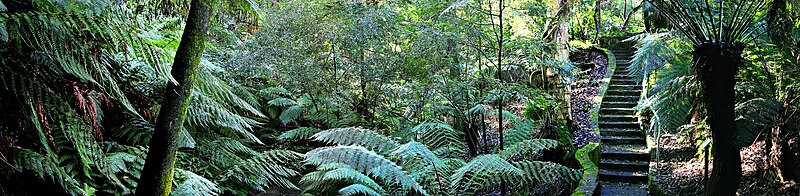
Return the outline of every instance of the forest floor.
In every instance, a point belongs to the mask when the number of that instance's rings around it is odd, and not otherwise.
[[[590,116],[593,109],[599,107],[599,103],[595,104],[593,100],[600,90],[600,83],[604,77],[608,69],[608,60],[604,53],[597,50],[581,50],[571,54],[570,60],[576,63],[576,67],[580,68],[580,71],[571,85],[571,97],[573,124],[573,142],[576,146],[580,147],[592,142],[598,142],[599,138],[595,132],[594,126],[592,126]]]
[[[680,142],[681,136],[673,134],[665,134],[661,137],[660,158],[657,166],[655,161],[651,162],[651,173],[654,182],[665,195],[701,195],[704,189],[703,183],[704,173],[704,160],[695,155],[697,151],[693,142]],[[766,146],[764,140],[758,140],[752,145],[746,148],[741,151],[743,177],[738,192],[739,195],[800,195],[800,187],[793,181],[782,183],[768,170],[764,147]],[[709,170],[713,169],[712,163],[709,163]]]

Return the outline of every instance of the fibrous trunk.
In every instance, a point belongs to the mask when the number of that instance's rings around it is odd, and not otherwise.
[[[196,80],[195,76],[203,53],[212,12],[211,2],[204,0],[192,0],[189,14],[179,47],[176,52],[171,74],[178,83],[169,83],[158,116],[153,136],[150,142],[147,158],[136,191],[136,195],[169,195],[172,184],[174,164],[178,147],[178,137],[185,119],[191,96],[191,91]]]
[[[707,121],[711,129],[713,141],[713,167],[710,180],[706,182],[705,195],[735,195],[741,179],[741,161],[739,151],[733,144],[733,137],[736,131],[734,108],[735,104],[735,93],[734,88],[736,81],[735,76],[742,62],[742,45],[716,42],[709,42],[695,46],[694,59],[694,67],[703,89],[703,99],[708,115]]]

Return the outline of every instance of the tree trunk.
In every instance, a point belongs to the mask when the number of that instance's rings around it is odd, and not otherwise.
[[[171,73],[178,83],[168,83],[165,95],[157,120],[153,136],[151,140],[149,150],[139,183],[135,195],[169,195],[172,187],[173,169],[178,147],[178,137],[185,119],[191,96],[191,91],[196,80],[195,75],[202,57],[209,27],[210,19],[213,14],[212,4],[211,0],[192,0],[191,6],[179,47],[176,53]]]
[[[735,76],[742,62],[742,46],[738,44],[718,43],[705,43],[695,47],[694,56],[695,70],[703,89],[703,99],[708,115],[708,123],[711,128],[713,141],[713,147],[712,154],[714,158],[711,176],[705,187],[705,195],[735,195],[741,181],[741,158],[738,149],[732,143],[736,130],[734,109],[735,105],[735,93],[734,88],[736,81]]]

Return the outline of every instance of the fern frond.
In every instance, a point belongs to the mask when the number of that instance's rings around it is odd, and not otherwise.
[[[291,189],[300,190],[291,182],[290,178],[299,175],[297,171],[290,169],[283,165],[287,162],[293,160],[297,160],[301,158],[300,154],[291,151],[279,150],[271,150],[259,154],[236,164],[224,174],[221,181],[225,181],[229,179],[234,179],[239,182],[247,185],[251,188],[261,191],[265,191],[270,188],[276,186]]]
[[[753,143],[763,127],[767,126],[774,122],[776,117],[778,117],[781,109],[781,102],[760,98],[757,98],[736,104],[735,111],[737,115],[736,120],[736,125],[737,131],[734,140],[734,145],[740,148],[747,147]]]
[[[279,118],[284,125],[285,125],[298,119],[301,117],[305,109],[298,105],[295,105],[283,110],[280,115]]]
[[[531,139],[535,135],[539,132],[542,124],[540,121],[534,121],[526,119],[527,120],[522,120],[513,124],[512,128],[507,130],[505,135],[504,142],[504,148],[508,148],[508,147],[516,144],[516,143]],[[495,151],[500,147],[501,146],[496,146]]]
[[[665,33],[655,33],[651,34],[647,33],[634,36],[625,40],[626,41],[636,41],[635,47],[637,48],[630,63],[628,70],[635,80],[641,81],[653,71],[664,67],[678,52],[672,47],[668,41],[674,37],[670,31]]]
[[[451,182],[450,186],[452,190],[456,190],[458,194],[475,195],[485,190],[491,186],[503,182],[513,182],[521,177],[522,171],[501,157],[493,154],[487,155],[480,155],[456,171],[451,177]]]
[[[559,164],[550,162],[532,161],[520,161],[513,164],[523,172],[522,176],[526,183],[539,182],[543,182],[566,181],[572,182],[580,180],[582,176],[582,172],[579,170],[572,169]]]
[[[381,194],[369,187],[361,184],[354,184],[343,188],[339,190],[339,193],[343,196],[361,195],[374,196],[380,196]]]
[[[177,185],[177,188],[171,193],[174,195],[202,196],[211,195],[215,196],[219,194],[220,190],[215,183],[209,180],[190,171],[185,170],[181,169],[176,169],[175,171],[177,179],[183,179],[183,181]]]
[[[355,145],[362,146],[372,151],[375,151],[382,154],[386,154],[400,145],[394,140],[381,134],[375,132],[371,130],[353,127],[349,128],[338,128],[326,130],[313,135],[314,140],[315,140],[331,144],[344,145]]]
[[[357,146],[337,146],[335,147],[329,147],[317,148],[305,154],[306,162],[315,165],[320,165],[330,163],[343,163],[351,166],[358,171],[376,177],[386,184],[399,185],[403,191],[411,193],[417,193],[426,195],[426,191],[398,165],[378,154],[363,147]]]
[[[268,102],[269,105],[280,107],[288,107],[298,105],[298,103],[294,100],[288,98],[284,98],[283,97],[279,98],[273,99]]]
[[[285,132],[278,136],[279,139],[287,141],[293,141],[310,140],[313,135],[322,131],[321,129],[310,127],[302,127],[294,129]]]
[[[340,168],[326,172],[322,180],[325,181],[341,181],[355,184],[359,184],[371,189],[372,190],[379,193],[383,193],[384,192],[383,188],[379,185],[372,179],[368,176],[356,170],[351,167],[344,167]]]
[[[522,156],[531,154],[535,154],[541,151],[556,148],[558,145],[558,141],[550,139],[531,139],[518,142],[504,149],[498,153],[499,156],[507,160],[514,157]]]
[[[460,131],[454,130],[450,125],[442,123],[437,122],[421,123],[410,130],[419,135],[419,140],[423,142],[427,145],[435,149],[446,147],[460,147],[461,142],[464,133]]]

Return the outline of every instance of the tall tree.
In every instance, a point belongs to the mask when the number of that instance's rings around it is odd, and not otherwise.
[[[705,195],[735,195],[742,176],[741,159],[738,148],[734,143],[734,136],[737,130],[734,110],[736,98],[735,89],[737,72],[744,62],[742,55],[745,45],[766,31],[755,25],[765,19],[757,13],[772,1],[752,1],[722,0],[716,5],[706,2],[701,5],[699,1],[681,0],[648,0],[673,26],[694,44],[693,61],[694,69],[701,85],[704,105],[708,115],[707,121],[711,129],[713,142],[712,153],[714,157],[712,175],[705,188]]]
[[[178,83],[169,83],[158,115],[153,137],[150,142],[148,155],[136,191],[136,195],[169,195],[171,190],[173,177],[174,165],[178,148],[178,138],[184,122],[193,86],[196,82],[196,75],[202,56],[207,38],[207,34],[213,13],[213,0],[192,0],[188,18],[184,30],[173,64],[171,74]]]

